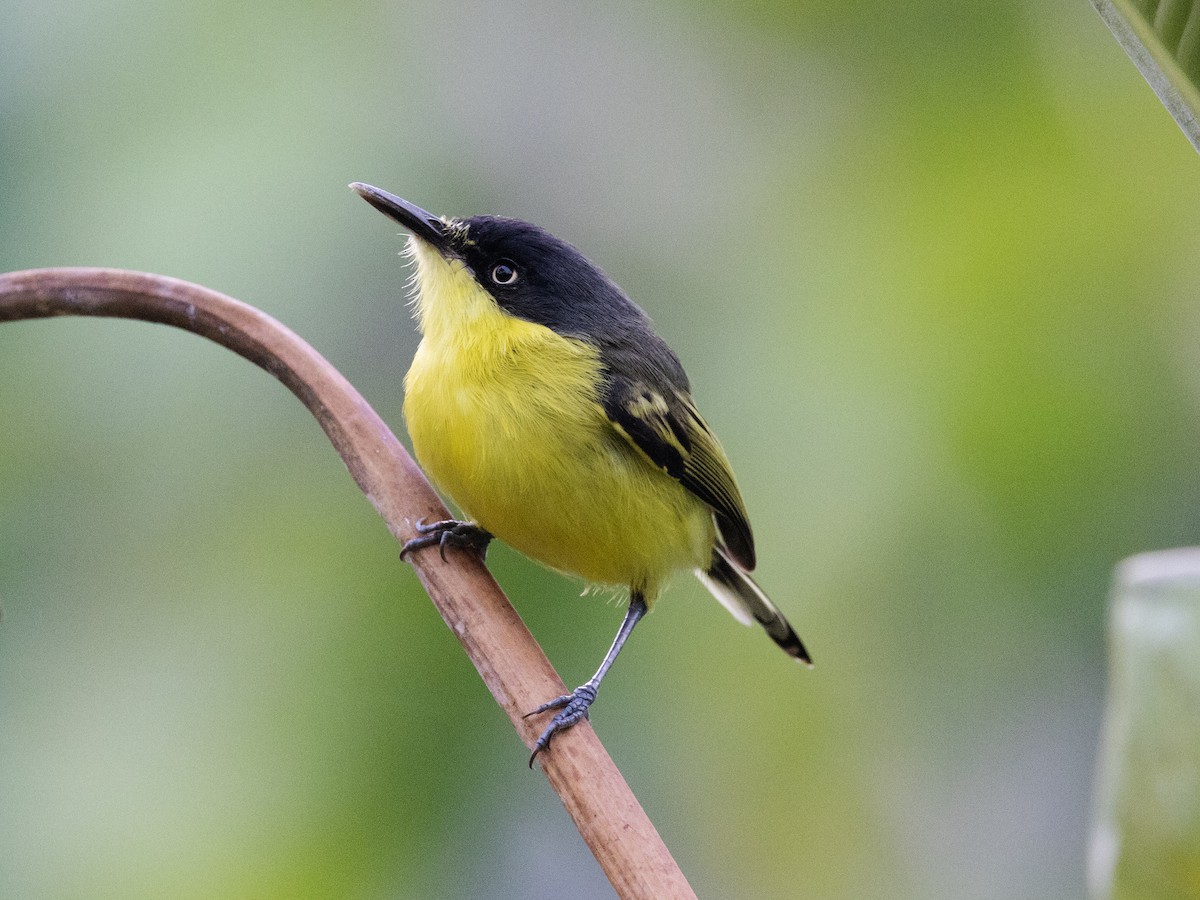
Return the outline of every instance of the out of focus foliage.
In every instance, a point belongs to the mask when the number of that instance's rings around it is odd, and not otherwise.
[[[1089,885],[1096,900],[1163,900],[1198,896],[1200,886],[1200,550],[1187,548],[1136,555],[1121,566],[1111,611],[1111,673],[1099,769],[1095,824],[1089,854]]]
[[[1086,2],[615,3],[22,3],[0,0],[0,269],[103,264],[193,279],[266,309],[308,338],[401,430],[401,379],[415,345],[395,231],[344,187],[352,179],[376,183],[440,213],[503,213],[537,221],[580,246],[646,307],[687,365],[698,400],[733,458],[758,535],[761,581],[793,619],[818,663],[805,673],[682,578],[635,637],[609,679],[592,720],[702,897],[1081,898],[1089,804],[1104,685],[1105,595],[1113,563],[1134,551],[1194,542],[1200,521],[1200,309],[1195,305],[1198,159]],[[316,427],[285,390],[248,364],[191,336],[136,323],[58,320],[0,326],[0,897],[607,897],[611,891],[503,719]],[[491,564],[568,682],[587,677],[610,640],[621,611],[499,548]]]
[[[1200,17],[1200,7],[1189,0],[1091,0],[1097,10],[1193,145],[1200,151]]]

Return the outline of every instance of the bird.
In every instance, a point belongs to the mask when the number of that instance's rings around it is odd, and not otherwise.
[[[741,623],[759,623],[786,654],[811,668],[812,658],[786,618],[749,575],[756,565],[755,545],[743,498],[725,451],[698,410],[680,359],[656,333],[647,314],[578,249],[534,224],[502,216],[439,217],[385,190],[356,181],[350,189],[409,232],[405,253],[414,261],[413,311],[421,339],[404,382],[404,417],[418,464],[468,518],[416,524],[418,536],[405,543],[401,556],[429,547],[466,546],[484,553],[493,537],[547,567],[597,585],[628,590],[629,602],[621,626],[595,674],[584,684],[531,710],[526,717],[555,712],[532,748],[529,767],[558,734],[587,718],[603,678],[672,575],[689,569]]]

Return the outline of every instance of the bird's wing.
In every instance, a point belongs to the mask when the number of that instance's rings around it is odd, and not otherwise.
[[[753,537],[742,498],[726,454],[686,392],[673,388],[660,389],[645,382],[610,373],[603,396],[604,411],[613,427],[647,459],[712,508],[721,536],[731,557],[745,570],[753,570],[755,563]]]

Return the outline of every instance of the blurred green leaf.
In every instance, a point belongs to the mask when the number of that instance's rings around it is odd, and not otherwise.
[[[1094,6],[1194,146],[1200,151],[1200,89],[1200,4],[1194,0],[1092,0]]]
[[[1091,845],[1089,880],[1093,897],[1108,900],[1147,900],[1200,896],[1200,549],[1185,549],[1143,554],[1127,560],[1119,570],[1111,614],[1111,681],[1099,776],[1097,810]]]

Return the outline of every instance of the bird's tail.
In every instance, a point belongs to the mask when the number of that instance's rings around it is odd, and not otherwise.
[[[811,659],[802,642],[786,619],[749,575],[729,559],[723,547],[714,548],[712,563],[707,571],[698,568],[694,571],[697,577],[710,591],[738,620],[747,625],[758,622],[778,645],[790,656],[807,665],[812,666]]]

